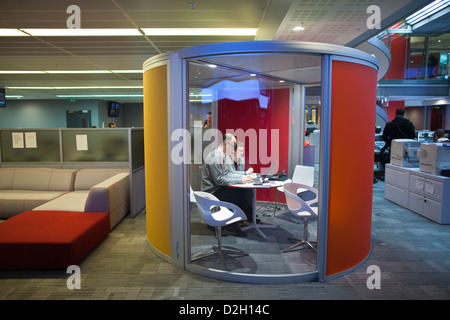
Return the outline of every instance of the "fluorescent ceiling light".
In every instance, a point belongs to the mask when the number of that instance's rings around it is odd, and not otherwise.
[[[141,30],[148,36],[205,36],[209,35],[214,36],[232,36],[230,35],[239,36],[255,36],[258,29],[256,28],[142,28]]]
[[[110,71],[106,70],[46,70],[45,73],[52,74],[106,74],[111,73]]]
[[[109,29],[86,29],[82,28],[78,29],[53,29],[49,28],[45,29],[32,28],[18,29],[8,29],[4,28],[0,30],[0,36],[28,36],[47,37],[58,36],[62,37],[71,36],[142,36],[142,32],[148,36],[205,36],[209,35],[214,36],[255,36],[257,32],[258,28],[144,28],[140,29],[136,28],[131,28],[121,29],[117,28]]]
[[[413,32],[410,26],[407,26],[407,28],[398,28],[400,29],[391,28],[387,29],[387,32],[391,34],[402,34],[411,33]]]
[[[49,36],[108,36],[142,36],[138,29],[129,28],[127,29],[121,29],[117,28],[113,29],[86,29],[82,28],[78,29],[64,29],[20,29],[32,36],[44,37]]]
[[[30,71],[12,70],[0,70],[0,74],[41,74],[46,73],[43,71]]]
[[[111,70],[112,73],[143,73],[143,70]]]
[[[15,99],[20,99],[24,97],[21,95],[6,95],[5,98],[8,99],[12,99],[10,98]]]
[[[16,90],[74,90],[99,89],[141,89],[144,87],[142,86],[81,86],[79,87],[6,87],[7,89]]]
[[[450,5],[450,0],[436,0],[431,3],[413,14],[405,19],[407,23],[412,25],[434,14]]]
[[[114,98],[123,97],[143,97],[143,94],[129,94],[131,95],[125,94],[113,94],[109,95],[95,94],[93,95],[57,95],[57,97],[62,98],[111,98],[116,97]]]
[[[141,70],[44,70],[40,71],[24,70],[0,70],[0,74],[106,74],[110,73],[125,74],[132,74],[130,73],[136,74],[143,73],[143,71]]]
[[[4,28],[0,28],[0,36],[28,36],[28,35],[22,32],[18,29],[13,29],[9,28],[9,29]]]

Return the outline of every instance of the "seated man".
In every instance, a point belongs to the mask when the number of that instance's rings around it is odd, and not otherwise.
[[[247,170],[245,170],[245,160],[243,156],[244,154],[244,145],[241,141],[237,141],[234,152],[233,154],[226,153],[225,168],[229,173],[241,175],[248,175],[252,174],[254,170],[251,167]],[[249,206],[252,206],[253,193],[251,189],[244,189],[242,191],[247,202]]]
[[[245,171],[245,160],[243,156],[244,152],[244,145],[242,142],[238,141],[236,145],[235,150],[233,154],[226,154],[225,165],[226,169],[231,173],[234,173],[244,175],[248,175],[254,172],[253,168],[249,168],[249,169]]]
[[[231,184],[252,183],[254,179],[252,176],[232,173],[227,170],[225,164],[226,154],[230,154],[232,159],[236,142],[236,138],[232,135],[227,133],[223,137],[222,143],[209,154],[206,158],[203,166],[201,190],[205,192],[209,192],[216,196],[219,200],[232,203],[236,205],[242,209],[246,215],[249,222],[252,222],[252,207],[245,198],[245,189],[229,187]],[[244,236],[244,234],[235,223],[227,229],[233,232],[237,235]]]

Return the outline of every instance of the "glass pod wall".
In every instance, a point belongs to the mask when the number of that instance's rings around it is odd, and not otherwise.
[[[376,59],[357,50],[323,44],[259,41],[199,46],[151,58],[144,65],[144,118],[146,140],[146,175],[147,211],[147,234],[150,248],[161,257],[187,270],[225,280],[251,282],[287,282],[320,279],[342,273],[363,262],[370,252],[370,227],[373,154],[365,151],[350,160],[342,150],[348,119],[341,117],[346,111],[365,119],[357,128],[362,130],[355,140],[363,145],[373,145],[373,130],[366,129],[375,125],[375,110],[367,112],[376,98]],[[242,210],[241,218],[221,225],[220,203],[203,205],[198,196],[208,197],[203,192],[227,199],[217,190],[224,189],[240,199],[238,208],[227,212],[234,218]],[[287,205],[284,183],[293,181],[307,185],[308,189],[291,190],[294,195],[309,206],[300,216],[295,207]],[[217,153],[223,160],[218,170],[234,177],[224,182],[214,176],[208,158]],[[357,193],[364,193],[354,205],[343,204],[342,190],[348,190],[352,182],[358,185]],[[353,166],[348,178],[341,178],[343,164]],[[263,179],[263,183],[247,183],[245,175]],[[301,238],[309,242],[289,251]],[[349,251],[348,259],[342,259],[342,250]],[[228,249],[239,250],[239,254],[229,254]],[[230,134],[223,142],[224,134]]]

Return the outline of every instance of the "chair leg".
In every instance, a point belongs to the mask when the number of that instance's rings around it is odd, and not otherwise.
[[[308,240],[308,220],[306,217],[304,220],[304,233],[303,240],[301,240],[293,238],[289,238],[289,240],[299,241],[298,242],[288,248],[283,250],[282,252],[284,253],[292,250],[297,248],[300,249],[306,248],[301,246],[305,245],[310,248],[317,252],[317,251],[314,245],[318,244],[317,243],[317,242]]]
[[[277,208],[277,203],[278,189],[276,191],[276,197],[275,201],[274,210],[273,216],[275,217]]]
[[[213,245],[213,251],[208,252],[200,255],[191,259],[191,261],[194,261],[212,256],[218,254],[226,270],[228,271],[228,268],[226,264],[225,255],[248,256],[249,254],[239,249],[228,246],[222,246],[221,239],[221,227],[217,227],[216,229],[215,227],[217,241],[218,241],[217,245]]]

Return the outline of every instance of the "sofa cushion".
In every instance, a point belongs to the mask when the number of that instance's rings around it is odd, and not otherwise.
[[[99,183],[104,181],[110,178],[119,173],[128,172],[128,169],[82,169],[77,172],[74,188],[76,190],[88,190]]]
[[[67,193],[53,200],[44,203],[38,206],[34,207],[34,211],[57,211],[59,210],[68,211],[85,212],[85,206],[86,200],[89,194],[89,190],[83,190],[81,191],[75,191]],[[98,212],[108,212],[106,211],[95,211]]]
[[[8,190],[12,189],[12,183],[15,169],[11,168],[0,168],[0,190]]]
[[[75,175],[78,170],[74,169],[63,169],[41,168],[0,168],[0,190],[27,190],[50,191],[72,191],[75,179]]]
[[[0,190],[0,218],[9,218],[25,211],[29,211],[36,207],[46,203],[64,194],[64,191],[45,191],[23,190]]]
[[[77,264],[106,237],[110,230],[108,213],[95,213],[52,211],[27,211],[0,223],[0,269],[65,269],[70,265]]]

